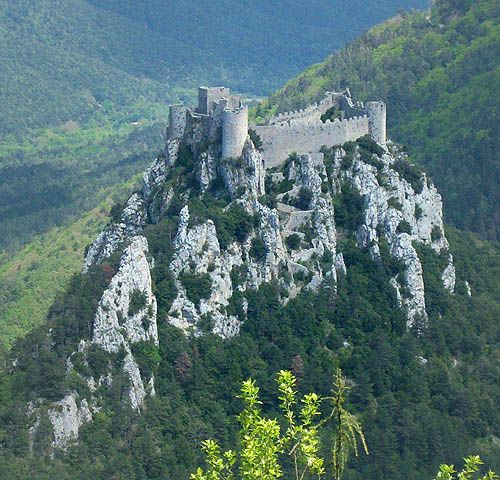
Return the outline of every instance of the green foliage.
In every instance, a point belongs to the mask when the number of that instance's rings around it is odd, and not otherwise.
[[[302,187],[299,191],[297,198],[293,199],[292,204],[292,205],[301,210],[309,210],[310,206],[310,204],[313,195],[311,190],[305,187]]]
[[[320,455],[321,443],[320,429],[329,421],[335,418],[337,423],[333,451],[333,475],[336,480],[340,480],[351,449],[357,454],[357,436],[361,441],[367,455],[368,451],[360,424],[354,415],[345,409],[344,405],[347,386],[341,372],[337,369],[335,384],[335,396],[322,398],[316,393],[305,394],[298,409],[296,377],[289,371],[281,370],[277,377],[279,406],[283,417],[284,429],[277,419],[266,418],[262,413],[262,402],[259,395],[259,389],[252,378],[243,382],[240,397],[243,401],[244,409],[237,417],[241,426],[239,448],[226,451],[222,454],[218,443],[212,440],[205,440],[202,445],[208,467],[206,473],[200,468],[191,476],[191,480],[228,479],[235,478],[233,468],[237,464],[239,468],[239,477],[243,480],[273,480],[283,476],[287,456],[293,460],[294,478],[298,480],[314,477],[320,478],[326,476],[325,461]],[[328,416],[319,421],[321,403],[332,403],[331,410]]]
[[[325,113],[321,115],[320,120],[324,123],[328,120],[332,121],[332,122],[336,119],[341,119],[342,117],[342,112],[337,107],[333,106],[332,105]]]
[[[422,192],[424,184],[422,177],[422,173],[414,166],[409,163],[409,162],[402,159],[397,159],[390,167],[395,171],[412,186],[413,190],[418,194]]]
[[[267,252],[267,248],[263,240],[259,237],[254,237],[251,243],[251,247],[249,253],[251,257],[255,259],[255,260],[262,261],[266,258]]]
[[[444,464],[440,466],[440,470],[438,474],[435,478],[435,480],[451,480],[455,479],[462,480],[472,480],[482,464],[483,464],[479,456],[470,456],[465,458],[464,459],[464,468],[459,472],[455,471],[454,466]],[[478,479],[480,480],[493,480],[499,477],[491,470],[483,476]],[[458,473],[458,475],[454,474]]]
[[[402,211],[403,206],[402,205],[396,197],[390,197],[387,202],[389,207],[393,208],[397,210]]]
[[[23,413],[27,400],[53,394],[50,399],[59,400],[67,387],[66,356],[77,348],[77,333],[72,341],[71,330],[56,336],[58,346],[47,344],[47,329],[65,323],[80,306],[76,302],[61,315],[51,317],[53,322],[16,344],[0,365],[0,477],[16,479],[76,478],[104,480],[113,476],[120,480],[143,478],[187,478],[203,461],[203,452],[194,447],[207,437],[218,438],[222,452],[238,444],[238,429],[233,419],[241,409],[240,400],[233,397],[245,379],[254,378],[259,386],[263,418],[281,418],[280,402],[276,400],[273,372],[290,369],[299,354],[303,373],[296,383],[297,399],[313,391],[323,398],[331,396],[331,382],[339,364],[349,379],[350,395],[345,407],[359,415],[371,455],[351,458],[344,472],[344,480],[400,480],[402,471],[410,480],[430,479],[436,474],[439,458],[457,464],[470,450],[477,451],[491,468],[498,471],[499,448],[490,439],[500,420],[496,402],[500,392],[497,356],[499,306],[496,300],[500,277],[499,246],[453,229],[446,230],[457,269],[457,294],[443,294],[440,276],[447,259],[430,251],[423,261],[429,325],[420,338],[405,330],[405,320],[388,280],[398,273],[398,264],[388,265],[388,253],[381,248],[382,262],[374,263],[369,254],[358,249],[350,238],[339,232],[339,251],[343,251],[348,274],[340,276],[336,292],[327,287],[316,292],[303,292],[283,305],[278,284],[264,284],[257,290],[246,290],[247,315],[239,336],[223,340],[214,335],[189,336],[159,320],[159,361],[155,375],[156,397],[148,399],[140,416],[125,408],[126,379],[114,374],[113,393],[104,397],[101,411],[81,431],[79,444],[57,458],[40,460],[28,454],[28,422]],[[319,455],[330,463],[336,422],[331,422],[320,435],[321,444],[331,451],[320,450]],[[84,306],[103,293],[97,289],[94,297],[84,293],[99,277],[93,277],[89,286],[76,287]],[[284,478],[294,478],[293,458],[283,463]],[[43,455],[50,432],[45,432],[38,445]],[[470,281],[473,297],[467,296],[464,281]],[[435,299],[445,299],[436,309]],[[152,256],[162,243],[157,241]],[[424,366],[417,357],[428,359]],[[110,358],[111,366],[120,358]],[[287,427],[280,421],[281,433]],[[96,304],[89,311],[91,320]],[[70,307],[69,297],[63,303]]]
[[[129,303],[128,316],[132,316],[138,313],[146,306],[147,302],[146,294],[138,290],[133,290],[130,296]]]
[[[100,347],[96,345],[91,345],[87,353],[87,360],[91,375],[96,379],[100,379],[98,378],[106,373],[111,361],[111,355]]]
[[[248,133],[249,133],[250,138],[254,145],[257,150],[261,151],[262,149],[262,142],[261,138],[256,132],[254,129],[249,129]]]
[[[361,153],[365,152],[374,155],[381,156],[385,153],[383,148],[374,141],[369,135],[366,135],[356,140],[356,142],[358,145]]]
[[[341,193],[334,198],[334,212],[336,224],[341,227],[351,230],[355,230],[362,221],[362,217],[364,209],[364,198],[353,188],[350,185],[346,184],[342,186]]]
[[[397,233],[406,233],[410,235],[412,234],[412,228],[408,221],[404,220],[401,220],[396,229]]]
[[[77,123],[70,128],[63,126],[34,131],[22,136],[18,139],[10,137],[3,139],[0,145],[0,250],[17,251],[35,235],[47,232],[56,226],[61,227],[73,223],[82,217],[83,213],[98,207],[111,196],[114,200],[126,198],[123,191],[130,189],[130,181],[147,167],[157,154],[157,149],[163,133],[163,123],[166,113],[165,106],[158,107],[148,103],[129,105],[127,111],[119,110],[96,114],[92,121]],[[115,218],[120,213],[117,206],[113,212]]]
[[[199,223],[203,222],[207,219],[211,219],[214,223],[216,227],[218,240],[222,249],[226,249],[232,242],[236,241],[243,243],[247,238],[253,229],[255,220],[244,208],[241,204],[233,203],[226,209],[227,200],[213,197],[209,192],[200,199],[192,199],[190,205],[190,210],[191,218],[195,223]]]
[[[413,161],[430,173],[444,199],[447,223],[478,232],[486,238],[498,239],[498,223],[496,219],[498,174],[496,163],[499,149],[498,113],[494,99],[499,88],[499,45],[498,2],[494,0],[442,0],[434,3],[431,12],[404,14],[372,29],[367,33],[321,63],[311,67],[260,104],[256,113],[263,118],[275,113],[301,108],[322,98],[325,91],[334,91],[349,86],[356,97],[364,101],[379,97],[387,103],[389,136],[398,142],[408,145]],[[418,193],[421,185],[417,175],[412,175],[414,188]]]
[[[335,408],[332,413],[336,416],[337,421],[335,438],[333,450],[333,475],[335,480],[340,480],[347,464],[351,450],[353,450],[356,456],[358,455],[357,445],[358,437],[361,442],[364,451],[368,456],[368,449],[360,423],[352,413],[345,409],[344,404],[346,400],[346,394],[349,389],[346,383],[346,379],[342,375],[339,368],[336,374],[335,386],[336,390],[334,396],[333,401]]]
[[[188,271],[184,271],[179,275],[179,279],[186,292],[187,298],[198,306],[202,299],[207,299],[210,297],[212,288],[212,281],[208,273],[199,274]]]
[[[441,229],[438,225],[434,225],[431,232],[431,238],[432,242],[434,242],[439,241],[442,237],[442,233]]]
[[[286,237],[286,244],[290,250],[297,250],[299,247],[301,242],[301,238],[298,234],[294,233]]]
[[[149,379],[154,374],[156,374],[161,358],[158,346],[153,341],[149,340],[150,341],[141,341],[132,344],[131,349],[133,355],[139,367],[142,379]]]
[[[419,204],[416,203],[415,206],[414,214],[415,218],[417,221],[421,219],[423,214],[423,211]]]

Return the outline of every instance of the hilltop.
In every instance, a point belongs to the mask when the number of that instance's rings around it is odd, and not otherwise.
[[[394,18],[374,28],[321,63],[311,67],[271,96],[256,109],[257,118],[265,118],[276,113],[299,108],[322,97],[325,91],[338,89],[348,84],[359,99],[366,100],[376,95],[386,102],[390,113],[388,127],[390,136],[408,147],[416,163],[427,170],[442,193],[445,203],[445,217],[448,223],[477,232],[485,238],[498,239],[499,232],[498,193],[499,176],[498,159],[500,133],[498,111],[500,32],[499,28],[500,6],[495,0],[463,1],[455,2],[440,0],[435,2],[431,12],[414,13]]]
[[[468,234],[444,230],[440,195],[430,179],[412,163],[404,149],[385,137],[384,103],[359,103],[346,91],[330,95],[305,111],[270,119],[267,125],[275,141],[283,136],[283,122],[300,129],[296,134],[308,137],[327,130],[333,144],[322,146],[323,136],[307,145],[307,152],[274,151],[256,126],[248,127],[248,111],[240,97],[223,88],[201,88],[198,107],[172,106],[165,148],[144,173],[143,184],[123,204],[112,209],[109,223],[87,249],[82,272],[73,276],[65,292],[55,300],[44,323],[15,345],[6,356],[0,378],[0,475],[9,478],[94,478],[187,478],[200,460],[199,441],[211,435],[225,446],[236,440],[236,424],[230,420],[239,405],[233,397],[242,379],[252,376],[261,384],[265,410],[272,415],[276,405],[272,392],[275,371],[291,367],[300,379],[299,390],[329,394],[333,372],[339,364],[351,381],[353,408],[362,418],[371,455],[353,462],[345,478],[383,480],[428,479],[440,461],[455,462],[471,451],[478,452],[493,469],[497,468],[498,382],[498,250]]]

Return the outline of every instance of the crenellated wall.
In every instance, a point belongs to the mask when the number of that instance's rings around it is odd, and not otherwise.
[[[344,92],[327,92],[323,100],[304,109],[279,114],[269,120],[267,125],[252,127],[261,138],[266,168],[280,165],[293,152],[302,155],[319,152],[322,146],[330,147],[352,141],[368,134],[381,145],[386,144],[386,106],[382,101],[368,102],[365,107],[361,102],[355,102],[347,88]],[[240,156],[248,135],[248,107],[242,105],[241,96],[231,94],[230,89],[223,87],[200,87],[198,94],[198,107],[191,110],[177,104],[170,107],[170,125],[168,131],[169,139],[180,139],[185,137],[188,130],[188,137],[196,140],[196,145],[205,142],[212,143],[222,138],[222,158],[235,158]],[[339,118],[332,120],[321,121],[321,117],[332,107]]]
[[[323,145],[330,147],[334,145],[339,145],[351,140],[355,140],[369,133],[369,121],[367,115],[340,120],[337,119],[333,121],[328,120],[324,123],[320,120],[295,118],[293,121],[270,125],[252,127],[261,138],[263,154],[267,168],[281,164],[293,152],[300,154],[306,154],[319,151]]]

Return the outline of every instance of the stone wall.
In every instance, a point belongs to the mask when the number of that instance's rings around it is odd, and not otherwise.
[[[324,123],[319,120],[296,119],[285,123],[252,127],[262,140],[262,146],[266,167],[272,167],[281,164],[293,152],[300,154],[306,154],[319,151],[323,145],[330,147],[334,145],[341,145],[347,141],[354,140],[369,133],[369,126],[368,115],[341,120],[328,121]]]
[[[181,105],[171,105],[169,109],[169,117],[168,138],[173,139],[182,138],[184,134],[186,126],[186,122],[187,108]]]
[[[197,112],[203,114],[209,114],[210,110],[213,110],[214,104],[220,102],[224,98],[229,98],[231,95],[230,89],[225,87],[199,87],[198,92],[198,105]]]

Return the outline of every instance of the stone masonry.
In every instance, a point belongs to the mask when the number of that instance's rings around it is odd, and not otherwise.
[[[344,92],[327,92],[321,102],[297,111],[283,113],[269,119],[266,125],[256,125],[250,126],[262,140],[262,150],[266,168],[280,165],[293,152],[300,154],[318,153],[323,145],[330,147],[352,141],[368,134],[380,145],[386,145],[386,105],[380,101],[367,102],[366,106],[359,102],[354,102],[347,88]],[[221,139],[222,158],[237,158],[241,156],[248,134],[248,107],[242,104],[241,97],[231,93],[230,89],[223,87],[200,87],[198,93],[198,105],[195,109],[173,104],[170,108],[168,135],[169,140],[183,139],[186,135],[199,141],[211,143]],[[333,119],[323,117],[330,112],[336,112]]]

